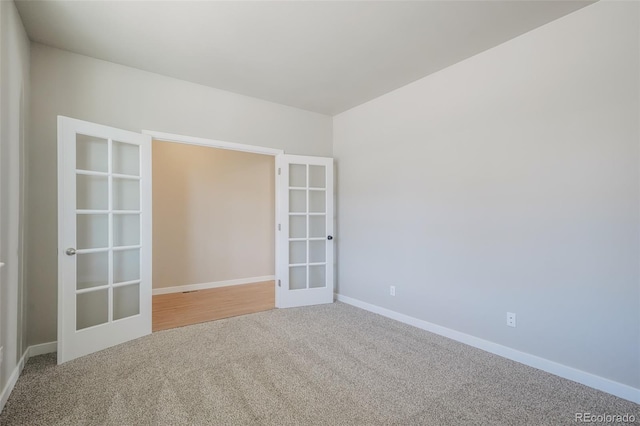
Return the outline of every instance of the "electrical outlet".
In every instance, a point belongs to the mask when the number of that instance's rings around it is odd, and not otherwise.
[[[516,327],[516,315],[515,313],[507,312],[507,325],[511,327]]]
[[[391,296],[395,296],[396,295],[396,291],[394,290],[396,290],[395,286],[390,286],[390,294]]]

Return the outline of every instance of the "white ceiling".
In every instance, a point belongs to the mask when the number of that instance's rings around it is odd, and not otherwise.
[[[29,36],[33,41],[85,55],[217,88],[329,115],[339,113],[501,43],[589,4],[582,1],[509,1],[354,1],[292,1],[286,2],[192,1],[15,1]]]

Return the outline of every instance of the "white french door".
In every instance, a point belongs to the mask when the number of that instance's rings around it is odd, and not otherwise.
[[[277,242],[277,271],[276,306],[280,308],[329,303],[333,303],[334,293],[333,266],[333,159],[329,158],[287,155],[279,155],[276,160],[278,190],[279,194]]]
[[[58,117],[58,269],[58,364],[65,362],[151,333],[151,136],[144,135],[65,117]]]

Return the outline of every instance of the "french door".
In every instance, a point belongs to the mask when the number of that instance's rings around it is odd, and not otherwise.
[[[328,303],[332,303],[334,296],[333,261],[333,158],[328,158],[287,155],[279,155],[276,161],[278,193],[279,191],[277,243],[277,271],[276,306],[281,308]]]
[[[62,363],[151,333],[151,140],[149,136],[64,117],[58,117],[58,265],[59,271],[58,290],[58,363]]]

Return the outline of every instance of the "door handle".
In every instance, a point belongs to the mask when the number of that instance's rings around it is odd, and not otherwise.
[[[76,249],[74,248],[67,248],[65,252],[66,255],[71,256],[75,255],[76,253]]]
[[[333,238],[332,234],[331,236],[330,234],[328,237],[327,235],[327,240],[332,240]]]

